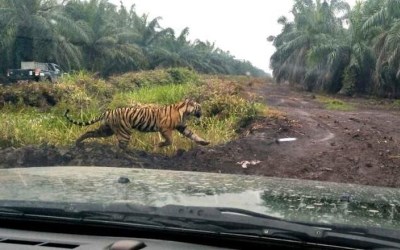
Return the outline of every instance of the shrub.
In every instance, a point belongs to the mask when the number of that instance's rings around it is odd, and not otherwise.
[[[86,92],[87,95],[93,97],[91,98],[107,99],[111,98],[117,90],[113,85],[107,82],[103,79],[98,78],[93,74],[83,71],[79,71],[79,72],[72,74],[67,75],[62,77],[57,85],[55,85],[62,89],[65,89],[71,86],[73,86],[81,91]]]
[[[187,69],[181,68],[172,68],[170,69],[161,69],[149,71],[133,72],[123,74],[118,76],[114,76],[109,79],[110,83],[114,86],[120,91],[130,91],[134,90],[138,88],[155,86],[160,85],[180,84],[197,82],[198,78],[197,74],[193,71]]]
[[[186,68],[172,68],[167,70],[168,74],[170,75],[173,80],[173,83],[178,84],[189,83],[193,83],[198,81],[199,79],[198,75],[193,71]]]
[[[263,104],[248,101],[240,97],[236,96],[218,95],[211,98],[203,103],[204,115],[207,117],[213,117],[218,120],[228,120],[232,123],[231,125],[233,130],[238,131],[242,128],[248,125],[256,118],[264,113],[265,107]]]

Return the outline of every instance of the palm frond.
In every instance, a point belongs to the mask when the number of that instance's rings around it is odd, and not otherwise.
[[[83,41],[81,42],[88,43],[90,40],[90,38],[85,30],[76,22],[70,19],[59,13],[52,13],[47,17],[49,22],[56,26],[58,30],[62,31],[63,34],[66,34],[74,40]]]
[[[381,26],[386,25],[389,17],[388,16],[387,10],[384,6],[382,9],[374,14],[366,20],[362,27],[363,32],[367,32],[372,28],[375,26]]]

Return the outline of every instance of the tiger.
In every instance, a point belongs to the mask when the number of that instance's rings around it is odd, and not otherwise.
[[[136,105],[132,107],[123,107],[105,111],[95,118],[87,122],[77,121],[69,117],[69,108],[65,111],[64,115],[67,120],[76,125],[83,126],[87,126],[103,121],[99,128],[85,133],[76,140],[76,146],[82,146],[84,140],[91,138],[109,137],[113,135],[117,137],[119,149],[126,151],[130,140],[132,128],[142,132],[159,132],[164,140],[157,145],[160,147],[165,147],[171,145],[173,141],[172,136],[173,130],[177,130],[181,134],[198,144],[204,146],[211,144],[188,129],[185,123],[187,119],[190,115],[200,118],[202,113],[200,104],[190,99],[186,99],[177,103],[163,106],[149,105]]]

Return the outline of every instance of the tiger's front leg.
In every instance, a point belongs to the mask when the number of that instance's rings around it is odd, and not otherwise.
[[[199,136],[194,133],[188,129],[186,125],[185,126],[181,126],[177,127],[178,132],[180,133],[186,137],[192,140],[198,144],[204,146],[208,145],[211,143],[203,139]]]

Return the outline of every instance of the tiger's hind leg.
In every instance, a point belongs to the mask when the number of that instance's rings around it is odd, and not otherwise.
[[[137,154],[133,152],[129,152],[128,147],[130,139],[131,133],[130,131],[126,130],[118,130],[120,131],[116,132],[118,142],[118,146],[119,146],[116,154],[116,158],[123,159],[123,158],[128,159],[143,168],[143,162],[140,161]]]
[[[115,132],[118,142],[118,148],[116,156],[118,158],[128,158],[132,160],[136,160],[136,158],[129,153],[131,152],[128,152],[128,147],[130,139],[131,132],[127,130],[121,129]]]
[[[164,130],[160,131],[160,132],[162,136],[165,140],[165,141],[159,143],[158,145],[159,147],[163,147],[168,146],[172,144],[172,130]]]
[[[81,147],[83,144],[84,139],[93,138],[108,137],[113,135],[114,133],[111,128],[107,125],[103,124],[105,125],[101,125],[98,129],[86,132],[86,133],[81,136],[77,139],[76,144],[77,147]]]
[[[127,151],[128,146],[130,139],[131,133],[132,132],[127,129],[119,129],[116,131],[115,132],[118,142],[119,149],[122,151]]]
[[[179,126],[177,129],[179,133],[180,133],[186,137],[192,140],[198,144],[204,146],[208,145],[211,143],[203,139],[199,136],[194,133],[187,128],[187,126]]]

